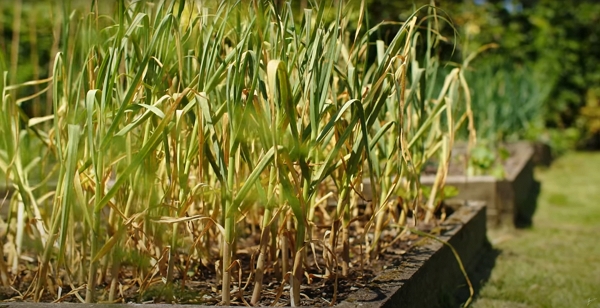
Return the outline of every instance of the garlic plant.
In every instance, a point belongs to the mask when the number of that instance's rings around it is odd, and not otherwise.
[[[69,11],[69,3],[63,3],[61,49],[54,56],[52,78],[13,86],[2,77],[2,111],[0,120],[1,147],[0,169],[16,190],[10,207],[23,203],[31,227],[27,234],[35,243],[33,252],[40,261],[34,287],[22,296],[40,300],[49,292],[58,299],[55,276],[73,289],[86,288],[85,302],[119,301],[122,270],[130,271],[142,294],[159,276],[167,291],[190,280],[188,270],[214,263],[221,280],[221,304],[230,305],[234,299],[258,305],[268,276],[290,285],[290,305],[301,305],[300,289],[311,272],[333,280],[347,275],[359,257],[351,246],[358,246],[373,258],[380,253],[381,231],[390,227],[390,216],[399,224],[407,224],[407,215],[431,220],[437,208],[436,193],[442,190],[455,132],[469,117],[469,93],[460,66],[443,77],[434,51],[440,38],[436,29],[439,18],[430,7],[428,19],[418,20],[416,11],[401,27],[389,44],[376,40],[377,60],[369,63],[369,49],[379,25],[365,30],[364,5],[353,7],[340,3],[332,8],[325,1],[301,12],[288,2],[279,7],[265,0],[207,3],[195,1],[119,1],[105,12],[97,4]],[[25,116],[12,89],[51,83],[52,115],[26,119],[30,125],[21,125]],[[436,183],[428,200],[424,198],[418,178],[426,161],[434,156],[440,160]],[[20,157],[27,151],[19,135],[40,140],[47,155],[25,167]],[[251,272],[245,272],[237,252],[250,236],[256,245]],[[28,181],[28,171],[49,163],[55,164],[43,186]],[[358,203],[366,201],[370,217],[362,222],[356,216]],[[23,260],[14,258],[0,268],[4,274]],[[363,181],[372,185],[372,196],[362,194]],[[351,225],[359,223],[366,234],[352,234]],[[42,193],[53,180],[56,184],[50,195]],[[253,289],[242,286],[247,278],[253,283]],[[358,19],[348,17],[358,9]],[[336,206],[327,206],[332,195]],[[10,235],[24,231],[10,228]]]

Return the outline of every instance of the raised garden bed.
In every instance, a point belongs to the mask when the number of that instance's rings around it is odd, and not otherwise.
[[[439,241],[429,240],[426,244],[412,249],[405,257],[398,267],[386,269],[380,274],[366,287],[358,290],[338,306],[343,307],[434,307],[444,306],[442,301],[461,287],[466,287],[467,284],[451,249]],[[441,225],[449,229],[438,237],[439,239],[445,241],[454,247],[467,271],[476,265],[486,242],[486,208],[483,202],[468,202],[467,205],[460,207]]]
[[[60,48],[48,56],[54,60],[50,78],[11,86],[0,80],[4,111],[0,116],[3,138],[0,171],[20,186],[11,199],[10,218],[0,224],[3,251],[0,280],[11,300],[39,302],[171,303],[189,304],[325,306],[345,300],[372,281],[386,267],[399,267],[411,250],[426,245],[430,234],[444,234],[453,227],[438,226],[448,213],[423,203],[424,187],[417,184],[420,174],[412,158],[440,157],[452,145],[454,132],[466,125],[469,89],[463,78],[469,61],[449,71],[429,63],[443,63],[434,47],[441,38],[434,7],[412,13],[389,43],[377,39],[378,28],[363,28],[364,18],[350,19],[349,10],[365,17],[364,5],[358,11],[338,5],[334,18],[323,4],[296,11],[295,6],[243,1],[198,9],[184,1],[153,3],[121,1],[110,10],[97,6],[75,8],[69,18],[52,18],[52,24],[88,29],[68,39],[76,49]],[[52,107],[27,120],[19,103],[37,96],[12,95],[22,88],[52,82]],[[364,199],[354,187],[366,176],[380,183],[381,198]],[[338,188],[336,207],[326,207],[330,185]],[[388,181],[399,169],[406,179],[402,188]],[[58,183],[55,193],[47,192],[46,181]],[[433,89],[422,95],[411,95],[416,88]],[[376,47],[376,61],[363,51]],[[442,88],[433,83],[444,80]]]
[[[536,206],[536,201],[540,191],[540,183],[534,179],[534,165],[546,165],[550,163],[548,151],[540,150],[544,146],[523,142],[508,143],[504,146],[510,156],[502,164],[504,171],[504,177],[500,178],[494,175],[470,175],[465,174],[466,167],[463,161],[456,159],[451,162],[445,185],[454,187],[459,191],[457,195],[446,200],[445,203],[463,203],[467,200],[479,200],[487,204],[487,214],[488,228],[513,227],[513,226],[522,227],[529,226]],[[458,144],[453,151],[453,157],[461,157],[466,151],[466,144]],[[421,184],[431,186],[435,180],[435,175],[426,174],[421,176]],[[368,199],[371,195],[370,181],[366,179],[363,183],[363,193]],[[333,199],[330,203],[334,203]]]
[[[461,287],[466,287],[466,281],[451,249],[439,241],[423,237],[416,245],[391,264],[386,266],[382,271],[362,287],[352,287],[353,290],[337,307],[395,307],[399,305],[406,307],[434,307],[442,305],[442,301]],[[482,202],[469,202],[468,204],[457,209],[447,220],[440,224],[441,233],[437,238],[453,246],[467,270],[476,264],[486,241],[486,224],[485,207]],[[64,303],[5,302],[1,304],[0,308],[45,307],[55,307]],[[125,307],[131,307],[131,304],[71,304],[71,307],[108,307],[112,308]],[[162,304],[153,304],[149,307],[167,307]]]
[[[446,186],[455,186],[458,190],[458,195],[448,201],[482,200],[487,204],[487,211],[488,227],[493,228],[504,226],[522,226],[531,224],[531,217],[535,208],[535,201],[540,190],[540,183],[534,179],[534,147],[528,142],[518,142],[505,145],[510,155],[503,163],[504,171],[504,179],[491,175],[479,175],[471,176],[453,173],[451,165],[450,172],[446,179]],[[422,184],[432,185],[436,176],[425,175],[421,177]]]

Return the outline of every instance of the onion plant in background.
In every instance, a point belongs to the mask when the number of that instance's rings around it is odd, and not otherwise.
[[[301,305],[301,286],[316,278],[335,285],[362,261],[377,258],[389,244],[381,235],[384,230],[399,233],[410,223],[431,222],[438,207],[456,130],[471,121],[469,94],[462,67],[454,67],[445,75],[435,51],[443,39],[436,30],[443,20],[431,7],[423,21],[412,14],[388,45],[372,38],[382,24],[366,28],[364,4],[353,8],[340,3],[332,8],[325,2],[299,12],[289,3],[279,6],[263,1],[225,1],[206,6],[194,1],[119,1],[107,9],[93,2],[87,7],[73,7],[67,2],[60,5],[60,51],[53,55],[52,78],[14,85],[2,79],[1,133],[9,137],[1,143],[0,167],[18,193],[11,196],[9,221],[20,221],[29,225],[9,229],[11,247],[22,247],[19,239],[27,236],[35,240],[33,247],[14,249],[0,273],[16,277],[24,253],[40,260],[32,287],[21,295],[25,299],[61,301],[70,296],[84,302],[123,301],[123,289],[135,286],[140,300],[158,288],[157,302],[187,302],[176,293],[201,275],[196,271],[213,271],[219,282],[215,295],[198,294],[192,301],[261,304],[266,283],[280,286],[275,301],[286,300],[293,306]],[[53,113],[29,118],[20,111],[20,99],[9,92],[16,87],[49,85]],[[425,196],[418,179],[426,161],[434,156],[441,161],[434,188]],[[46,154],[27,167],[22,164],[29,146],[21,140],[33,140]],[[50,169],[48,179],[34,185],[27,180],[36,163]],[[366,219],[357,213],[359,204],[366,204]],[[346,17],[353,11],[360,12],[357,23]],[[369,182],[373,193],[368,197],[361,187]],[[289,293],[282,291],[285,284],[290,286]],[[61,293],[68,286],[70,294]]]
[[[543,133],[545,129],[544,103],[548,98],[555,83],[550,76],[543,73],[545,69],[536,68],[529,64],[522,64],[508,63],[501,58],[475,53],[469,57],[476,65],[465,70],[465,77],[469,84],[472,100],[473,116],[478,138],[478,143],[474,148],[470,148],[468,167],[467,172],[471,175],[483,173],[492,174],[500,178],[504,177],[504,170],[500,163],[509,155],[503,147],[503,142],[512,142],[520,140],[531,140],[539,142],[550,142],[548,135]],[[464,129],[459,134],[459,139],[467,138],[468,131]],[[487,45],[482,47],[480,52],[494,45]]]
[[[479,138],[490,142],[505,141],[513,141],[536,135],[544,126],[544,102],[548,97],[554,84],[553,80],[547,80],[547,76],[529,65],[521,65],[508,63],[501,59],[497,60],[488,59],[488,61],[477,61],[482,64],[471,68],[466,73],[472,95],[473,114]]]

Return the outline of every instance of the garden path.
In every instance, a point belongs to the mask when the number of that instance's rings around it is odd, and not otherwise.
[[[509,231],[499,231],[489,234],[493,247],[486,255],[482,263],[491,269],[481,287],[473,306],[477,308],[492,307],[600,307],[600,153],[571,153],[557,159],[550,168],[536,170],[536,175],[542,186],[531,228]]]

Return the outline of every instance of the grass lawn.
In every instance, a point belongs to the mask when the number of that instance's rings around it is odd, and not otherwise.
[[[531,228],[493,235],[491,239],[497,256],[490,277],[482,286],[473,307],[600,307],[600,153],[573,153],[564,156],[555,161],[549,169],[537,171],[536,176],[542,183],[541,192]]]

